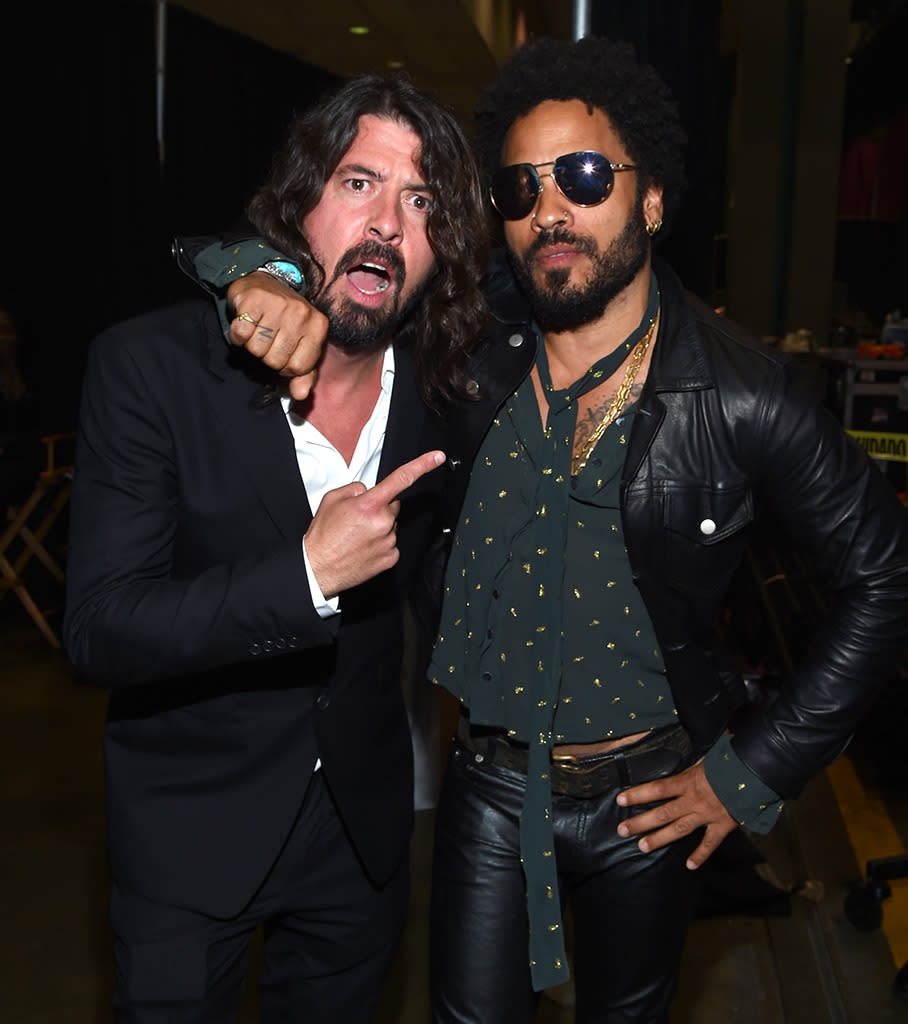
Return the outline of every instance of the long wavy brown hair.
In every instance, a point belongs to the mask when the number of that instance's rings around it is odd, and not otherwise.
[[[283,143],[275,157],[269,179],[255,195],[248,208],[249,218],[270,244],[300,264],[311,293],[323,285],[325,271],[316,261],[301,230],[302,219],[317,205],[326,183],[357,135],[360,116],[371,115],[392,119],[408,126],[421,140],[420,170],[435,199],[428,217],[427,233],[437,267],[421,301],[410,316],[399,337],[413,344],[421,397],[431,406],[437,406],[438,400],[467,394],[466,357],[478,338],[486,319],[486,304],[479,286],[488,258],[488,231],[483,192],[471,148],[453,115],[404,75],[386,78],[372,75],[354,78],[291,122]]]

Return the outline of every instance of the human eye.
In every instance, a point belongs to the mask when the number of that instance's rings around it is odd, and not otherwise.
[[[350,191],[356,194],[365,194],[368,190],[371,184],[369,180],[364,178],[349,178],[344,181],[345,187]]]
[[[409,198],[409,204],[416,210],[423,213],[429,213],[433,206],[433,201],[429,195],[422,193],[413,193]]]

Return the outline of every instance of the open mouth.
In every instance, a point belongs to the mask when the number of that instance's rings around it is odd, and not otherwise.
[[[366,295],[374,295],[386,291],[391,285],[392,279],[388,270],[380,264],[369,261],[365,261],[354,266],[347,273],[347,278],[356,289]]]

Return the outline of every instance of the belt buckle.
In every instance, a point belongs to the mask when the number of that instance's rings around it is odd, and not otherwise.
[[[562,771],[575,774],[587,774],[594,771],[604,764],[614,760],[614,755],[607,753],[596,759],[593,763],[583,764],[581,759],[573,754],[556,754],[552,752],[551,759],[553,766]]]

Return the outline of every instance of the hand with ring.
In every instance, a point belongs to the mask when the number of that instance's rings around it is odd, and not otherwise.
[[[236,312],[230,326],[229,337],[232,344],[245,348],[290,381],[289,389],[292,397],[299,401],[306,398],[314,385],[316,374],[328,328],[327,318],[287,285],[266,273],[254,272],[230,284],[227,294],[228,302]]]

